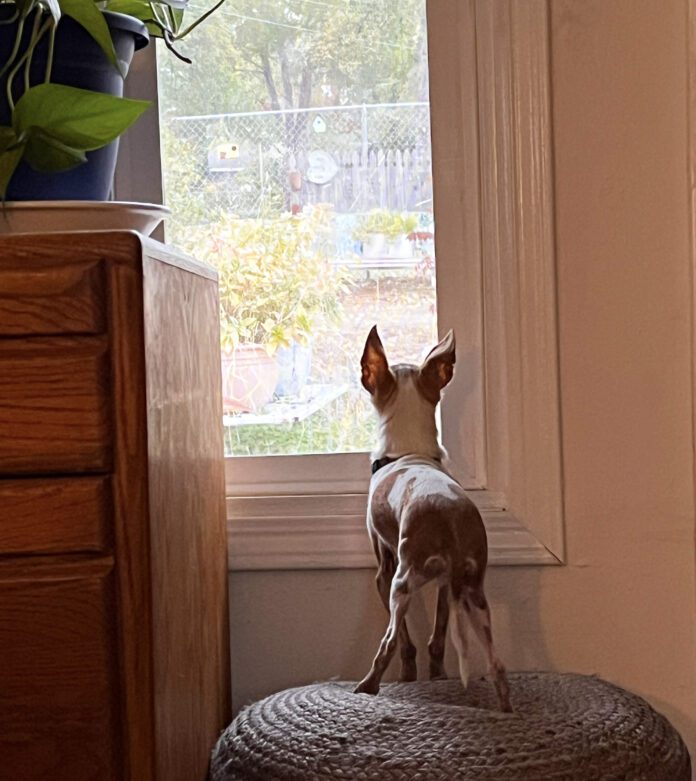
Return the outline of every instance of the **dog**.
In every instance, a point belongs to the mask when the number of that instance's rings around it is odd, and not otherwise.
[[[416,681],[416,651],[408,632],[405,617],[412,595],[431,580],[438,583],[437,607],[433,632],[428,644],[431,680],[445,677],[443,662],[448,621],[457,653],[462,684],[468,686],[468,627],[470,623],[485,650],[500,709],[506,713],[512,710],[505,668],[494,649],[490,612],[483,586],[487,563],[487,537],[479,511],[444,465],[446,454],[439,444],[435,412],[443,390],[453,377],[455,358],[455,339],[452,330],[430,351],[421,366],[401,363],[390,367],[375,325],[367,337],[361,361],[361,383],[369,393],[378,417],[379,445],[373,455],[372,474],[368,499],[367,526],[378,564],[377,587],[382,600],[391,617],[368,675],[354,688],[356,693],[377,694],[383,674],[396,651],[397,637],[401,646],[401,681]]]

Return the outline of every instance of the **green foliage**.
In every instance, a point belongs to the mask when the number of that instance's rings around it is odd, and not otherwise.
[[[427,60],[424,0],[372,0],[368,2],[345,0],[236,0],[219,11],[212,23],[206,25],[195,38],[180,48],[195,61],[192,68],[180,69],[172,61],[160,69],[163,103],[176,115],[285,109],[337,105],[386,103],[427,99]],[[192,7],[201,8],[203,0],[192,0]],[[211,73],[217,73],[215,81],[205,77]]]
[[[414,214],[395,212],[384,209],[375,209],[366,214],[359,217],[352,233],[353,239],[364,242],[370,235],[381,234],[392,240],[411,233],[416,230],[418,223],[418,216]]]
[[[3,23],[15,22],[15,40],[9,59],[0,65],[0,77],[4,77],[6,99],[11,117],[11,125],[0,127],[0,198],[4,199],[11,178],[22,158],[37,171],[52,173],[70,169],[86,161],[86,153],[106,145],[123,133],[150,104],[146,101],[136,101],[51,83],[52,59],[57,28],[62,16],[70,17],[83,27],[101,48],[112,67],[121,69],[102,10],[127,11],[148,24],[154,34],[160,35],[175,54],[173,43],[186,35],[222,4],[221,0],[186,29],[181,30],[186,0],[105,0],[97,3],[93,0],[0,0],[0,7],[15,11]],[[32,61],[37,47],[48,38],[48,60],[43,83],[31,84]],[[22,40],[25,30],[30,30],[28,44],[23,49]],[[77,63],[81,60],[83,53],[76,51],[73,56]]]
[[[346,452],[358,452],[370,450],[377,440],[377,429],[376,420],[365,392],[356,387],[334,401],[324,409],[301,421],[270,425],[253,425],[229,427],[225,429],[225,455],[268,455]]]
[[[306,344],[319,317],[334,319],[340,315],[339,297],[347,290],[347,275],[331,265],[328,254],[321,248],[333,215],[324,207],[318,206],[303,214],[282,216],[274,219],[244,219],[225,217],[218,224],[205,229],[209,238],[198,251],[198,257],[217,268],[219,275],[222,345],[230,349],[241,343],[263,344],[271,354],[280,346],[289,346],[293,340]]]

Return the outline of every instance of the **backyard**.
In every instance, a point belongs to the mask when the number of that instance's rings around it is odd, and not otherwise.
[[[417,361],[436,340],[435,260],[424,0],[384,1],[340,5],[292,0],[275,4],[242,0],[204,24],[194,46],[183,51],[194,63],[184,69],[161,63],[161,134],[166,202],[172,210],[166,238],[216,267],[219,271],[225,446],[228,456],[361,451],[374,447],[375,434],[369,399],[359,384],[361,352],[369,329],[377,323],[391,361]]]

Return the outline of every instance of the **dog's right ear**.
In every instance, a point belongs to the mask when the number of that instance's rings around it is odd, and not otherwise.
[[[395,380],[390,370],[383,346],[377,331],[377,327],[373,326],[367,338],[361,361],[361,381],[363,386],[374,396],[386,397],[394,386]]]

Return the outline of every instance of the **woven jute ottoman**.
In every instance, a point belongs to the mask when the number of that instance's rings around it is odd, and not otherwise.
[[[324,683],[287,690],[266,698],[242,711],[218,740],[211,762],[211,781],[482,781],[511,779],[581,781],[691,781],[689,753],[676,730],[644,700],[596,677],[548,673],[509,674],[514,714],[498,713],[492,685],[484,680],[472,681],[466,692],[458,680],[383,685],[377,697],[353,694],[350,683]]]

